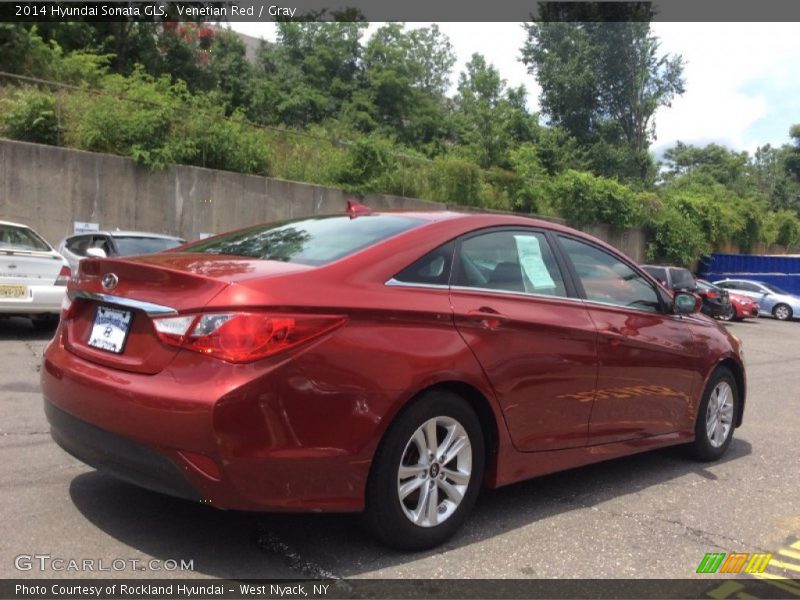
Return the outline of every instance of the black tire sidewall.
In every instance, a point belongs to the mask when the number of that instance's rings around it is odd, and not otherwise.
[[[720,367],[714,372],[707,385],[698,409],[695,428],[695,440],[693,446],[695,457],[702,461],[713,461],[718,459],[725,453],[732,442],[739,405],[739,390],[735,379],[730,370],[724,367]],[[726,381],[730,386],[733,392],[733,417],[730,431],[724,443],[718,448],[711,445],[706,428],[706,413],[712,392],[720,381]]]
[[[403,550],[422,550],[441,544],[458,530],[465,520],[474,504],[481,487],[485,463],[483,433],[477,416],[469,404],[457,395],[447,391],[432,391],[422,395],[398,415],[388,429],[374,458],[367,489],[365,518],[367,527],[385,544]],[[403,512],[397,493],[397,472],[406,445],[417,428],[430,418],[448,416],[458,421],[468,434],[472,448],[472,472],[467,491],[456,511],[443,523],[434,527],[425,528],[412,524]]]

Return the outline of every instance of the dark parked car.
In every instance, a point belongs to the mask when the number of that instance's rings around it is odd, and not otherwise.
[[[695,293],[701,297],[703,303],[702,312],[714,318],[728,318],[734,310],[731,305],[728,292],[711,284],[696,279],[688,269],[679,267],[648,265],[643,265],[642,268],[666,287],[671,290]]]
[[[367,213],[361,212],[255,226],[188,245],[177,251],[125,259],[86,258],[71,282],[58,333],[45,350],[41,379],[45,409],[55,441],[80,460],[138,485],[232,510],[364,512],[364,522],[384,543],[416,550],[442,543],[463,524],[481,487],[493,488],[548,473],[664,446],[687,443],[700,461],[723,456],[743,418],[746,383],[740,341],[708,318],[697,316],[701,302],[692,293],[669,294],[626,257],[603,242],[563,226],[516,216],[427,212]]]
[[[731,308],[728,312],[719,317],[720,320],[729,321],[740,321],[746,318],[758,318],[760,309],[758,303],[746,296],[733,293],[702,279],[697,279],[698,287],[715,291],[713,293],[727,294]]]

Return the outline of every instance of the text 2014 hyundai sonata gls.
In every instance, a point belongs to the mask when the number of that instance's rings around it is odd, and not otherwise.
[[[669,294],[625,256],[594,238],[559,225],[506,215],[410,212],[318,217],[252,227],[184,246],[173,252],[130,259],[85,259],[71,283],[59,331],[45,351],[42,387],[53,437],[65,450],[89,464],[144,487],[236,510],[364,512],[364,521],[383,542],[402,548],[424,548],[442,542],[463,523],[481,487],[496,487],[543,474],[663,446],[687,443],[701,460],[718,459],[730,445],[734,428],[741,424],[745,398],[745,375],[739,341],[699,311],[699,298],[683,293]]]

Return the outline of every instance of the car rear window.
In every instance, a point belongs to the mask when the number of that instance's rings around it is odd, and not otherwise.
[[[0,225],[0,248],[6,249],[50,252],[50,248],[48,244],[33,231],[24,227],[19,227],[8,225]]]
[[[426,221],[422,219],[398,215],[371,215],[352,219],[347,216],[337,216],[321,217],[261,225],[192,244],[184,248],[183,252],[201,253],[238,256],[318,266],[344,257],[420,225]]]
[[[182,241],[168,238],[153,238],[137,236],[112,236],[120,256],[129,256],[141,254],[148,254],[160,252],[180,245]]]

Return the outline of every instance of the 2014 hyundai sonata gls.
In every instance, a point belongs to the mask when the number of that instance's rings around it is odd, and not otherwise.
[[[402,548],[424,548],[442,542],[464,522],[482,486],[492,488],[539,475],[671,444],[688,444],[702,461],[719,458],[730,445],[734,428],[741,424],[745,398],[745,375],[739,341],[699,312],[700,300],[689,293],[671,295],[624,255],[594,238],[554,224],[506,215],[408,212],[317,217],[253,227],[183,246],[171,252],[130,259],[85,259],[69,286],[61,324],[43,359],[42,387],[53,438],[67,451],[92,466],[147,488],[228,508],[245,510],[364,512],[364,521],[383,542]]]

